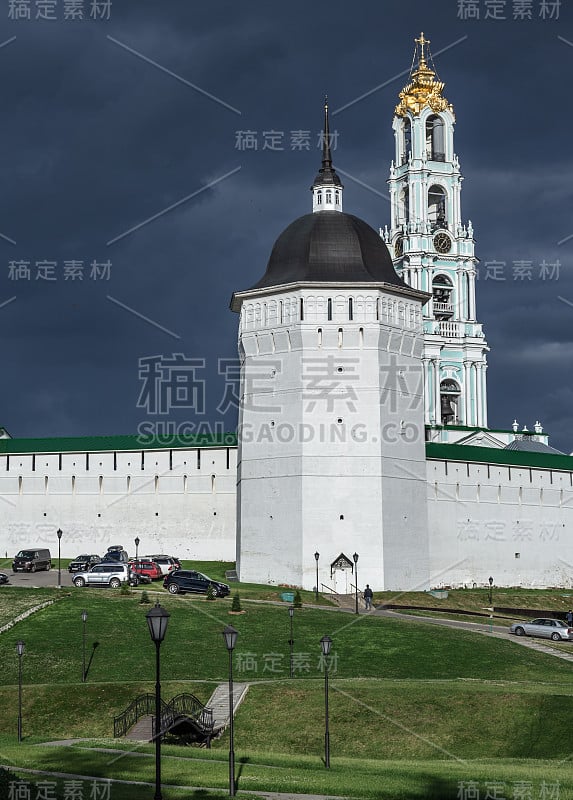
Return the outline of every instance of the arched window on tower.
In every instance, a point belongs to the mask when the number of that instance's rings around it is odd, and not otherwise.
[[[452,301],[453,285],[451,280],[448,275],[439,274],[434,277],[432,281],[433,307],[435,318],[439,320],[445,320],[453,317],[453,306]]]
[[[331,190],[327,190],[326,193],[326,204],[332,204],[332,194]]]
[[[403,143],[402,156],[401,163],[405,164],[407,163],[411,153],[411,125],[410,120],[406,118],[403,125]]]
[[[337,190],[335,193],[335,199],[336,205],[339,205],[340,203],[340,192]]]
[[[322,203],[322,191],[319,190],[317,193],[317,202],[320,206]]]
[[[442,425],[455,424],[459,423],[458,411],[461,392],[458,383],[451,379],[447,379],[440,382],[440,417]]]
[[[445,161],[445,131],[443,119],[437,115],[431,115],[426,122],[426,156],[428,160],[443,162]]]
[[[446,213],[446,193],[444,188],[438,185],[433,185],[429,188],[428,195],[428,219],[431,225],[432,231],[441,228],[448,228],[448,223]]]
[[[399,194],[396,224],[398,225],[409,222],[409,188],[406,184]]]

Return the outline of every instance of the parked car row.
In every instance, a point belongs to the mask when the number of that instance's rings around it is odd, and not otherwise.
[[[154,580],[158,580],[180,568],[181,564],[178,559],[163,554],[146,556],[136,559],[129,559],[128,555],[122,545],[115,545],[108,548],[106,554],[101,558],[97,555],[79,555],[69,566],[70,573],[74,573],[73,582],[77,587],[102,585],[117,589],[123,583],[134,585],[145,583],[150,583]]]
[[[101,557],[97,554],[82,553],[69,563],[68,570],[76,587],[93,586],[106,586],[117,589],[124,583],[135,585],[163,579],[163,587],[172,594],[207,594],[211,586],[216,597],[224,597],[230,595],[230,587],[195,570],[181,569],[181,563],[177,558],[164,554],[147,555],[136,559],[129,559],[128,554],[122,545],[114,545],[107,548],[106,553]],[[50,569],[52,565],[50,551],[41,549],[35,550],[21,550],[14,559],[13,566],[14,573],[19,569],[33,572],[39,569]],[[0,572],[0,584],[8,582],[8,577]]]

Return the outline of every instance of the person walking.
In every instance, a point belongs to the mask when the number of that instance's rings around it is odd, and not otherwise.
[[[573,627],[573,611],[570,609],[566,614],[566,619],[568,626]]]
[[[367,584],[363,594],[364,599],[365,603],[366,611],[372,610],[372,606],[373,592],[369,585]]]

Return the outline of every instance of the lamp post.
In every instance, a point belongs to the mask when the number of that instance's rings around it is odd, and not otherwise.
[[[294,645],[293,632],[293,621],[295,610],[294,606],[290,605],[288,610],[289,614],[290,622],[290,637],[289,641],[290,651],[290,677],[293,678],[294,676],[294,670],[293,649]]]
[[[328,673],[328,657],[330,652],[332,641],[329,636],[323,636],[320,642],[324,659],[325,669],[325,767],[330,769],[330,751],[329,728],[329,696]]]
[[[355,552],[353,555],[354,566],[355,588],[355,613],[359,615],[358,600],[358,586],[357,565],[359,557],[359,554]]]
[[[494,580],[492,576],[490,576],[488,580],[489,582],[489,601],[491,607],[492,605],[492,589]]]
[[[22,640],[18,640],[16,647],[16,651],[18,656],[18,663],[19,667],[18,672],[18,742],[22,742],[22,658],[25,648],[25,644]]]
[[[229,655],[229,728],[230,732],[229,749],[229,796],[235,797],[235,768],[234,737],[234,714],[233,691],[233,662],[232,657],[238,635],[238,632],[231,626],[226,626],[222,633]]]
[[[82,634],[82,650],[83,654],[82,661],[82,683],[86,683],[86,623],[88,620],[88,611],[82,611],[82,621],[83,625]]]
[[[156,676],[155,709],[155,731],[154,729],[156,766],[155,789],[154,800],[162,800],[161,787],[161,697],[160,674],[160,646],[165,636],[170,615],[158,602],[148,613],[146,616],[152,641],[156,644]]]
[[[314,555],[316,563],[316,581],[315,600],[317,604],[319,601],[319,559],[320,555],[319,552],[315,552]]]
[[[137,562],[138,558],[138,549],[140,542],[140,541],[139,537],[136,537],[134,541],[136,550],[135,555],[135,559]]]
[[[82,639],[83,659],[82,678],[82,682],[86,682],[86,624],[88,616],[87,611],[83,609],[81,616],[83,627]]]
[[[57,532],[58,542],[58,587],[56,588],[61,588],[61,546],[62,530],[58,528]]]

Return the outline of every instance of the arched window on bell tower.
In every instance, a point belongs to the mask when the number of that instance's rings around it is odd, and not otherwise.
[[[448,228],[448,223],[446,213],[446,191],[442,186],[436,185],[432,185],[428,191],[428,219],[430,223],[432,231],[441,228]]]
[[[398,217],[396,221],[397,225],[405,223],[407,224],[409,220],[409,188],[407,183],[399,193],[398,206],[397,211]]]
[[[459,403],[461,395],[461,391],[457,382],[451,379],[441,380],[440,387],[440,424],[444,425],[453,424],[458,424],[459,420]]]
[[[433,278],[432,283],[433,305],[434,317],[439,320],[443,320],[450,319],[453,315],[453,306],[452,302],[453,286],[451,279],[447,275],[439,274]]]
[[[406,117],[403,124],[403,143],[402,156],[401,163],[405,165],[408,161],[411,153],[412,148],[411,137],[411,124],[410,119]]]
[[[444,121],[437,115],[430,115],[426,121],[426,156],[428,160],[443,162],[445,161],[445,136]]]

